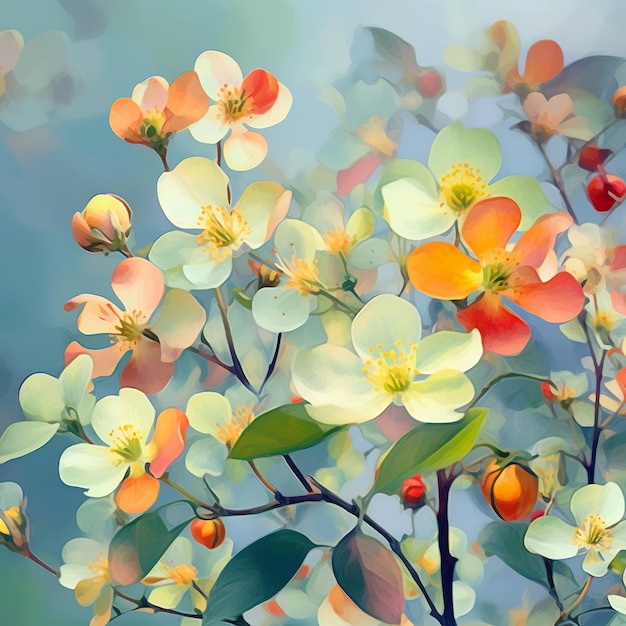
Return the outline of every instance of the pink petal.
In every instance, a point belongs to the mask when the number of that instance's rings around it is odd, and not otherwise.
[[[527,118],[531,121],[536,120],[541,113],[547,108],[547,101],[544,95],[539,92],[531,92],[525,99],[522,106]]]
[[[348,168],[341,170],[337,172],[337,194],[342,197],[348,196],[357,185],[364,183],[369,179],[381,163],[381,157],[371,154],[364,157]]]
[[[158,268],[148,261],[138,256],[121,261],[114,270],[112,278],[112,286],[113,290],[123,304],[127,312],[139,311],[145,316],[146,322],[160,303],[165,288],[163,274]]]
[[[572,99],[566,92],[561,94],[558,94],[549,99],[547,103],[547,111],[554,120],[557,125],[574,112],[574,108]]]
[[[84,334],[116,334],[116,328],[122,315],[120,309],[108,300],[100,296],[89,294],[81,294],[65,303],[64,310],[68,311],[72,311],[81,306],[85,305],[78,317],[77,322],[78,330]]]
[[[121,344],[116,344],[104,349],[89,349],[82,346],[78,342],[74,341],[67,346],[64,357],[66,366],[80,355],[85,354],[91,357],[94,364],[92,378],[110,376],[114,371],[126,351],[120,348]]]
[[[261,163],[267,154],[268,149],[267,142],[263,136],[259,133],[248,131],[234,133],[224,142],[224,157],[227,164],[232,170],[239,171],[246,171],[255,167]]]
[[[159,76],[155,76],[147,79],[135,87],[132,94],[132,99],[139,104],[141,110],[145,113],[153,109],[159,112],[163,111],[167,103],[169,84],[165,79]]]
[[[174,363],[164,363],[160,360],[161,350],[159,343],[146,339],[140,340],[130,359],[120,376],[120,388],[129,387],[137,389],[146,393],[156,393],[165,387],[174,374]]]
[[[514,247],[514,251],[517,253],[519,262],[523,265],[527,265],[537,269],[543,264],[549,252],[553,250],[557,236],[571,226],[573,221],[570,215],[564,212],[544,215],[537,219],[534,223],[520,238]]]
[[[610,292],[611,303],[616,312],[622,315],[626,315],[626,293],[616,290]]]

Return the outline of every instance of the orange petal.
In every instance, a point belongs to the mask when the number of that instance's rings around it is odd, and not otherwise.
[[[616,380],[624,398],[626,398],[626,367],[619,369],[616,375]]]
[[[546,321],[554,323],[561,323],[571,320],[579,314],[584,304],[585,296],[581,286],[573,275],[567,272],[560,272],[548,281],[543,283],[534,269],[527,267],[523,267],[511,274],[509,278],[510,289],[501,293],[524,309]]]
[[[564,62],[563,53],[561,48],[558,43],[552,40],[542,40],[533,44],[530,48],[527,55],[523,79],[533,90],[537,89],[539,85],[548,81],[560,73],[563,68]]]
[[[517,254],[519,262],[523,265],[527,265],[538,269],[544,262],[550,251],[553,251],[557,236],[571,226],[573,221],[570,215],[564,212],[560,212],[554,214],[544,215],[538,218],[532,226],[523,234],[515,245],[514,250]]]
[[[496,248],[503,249],[521,222],[521,211],[519,207],[512,199],[505,197],[491,197],[477,202],[469,211],[462,227],[462,237],[471,250],[480,258],[485,252]]]
[[[242,88],[247,96],[252,97],[252,104],[249,110],[251,114],[258,115],[267,112],[273,105],[277,99],[279,88],[279,84],[276,78],[270,73],[262,69],[255,69],[246,76],[242,83]]]
[[[131,143],[144,143],[139,132],[140,127],[143,122],[143,114],[138,104],[129,98],[122,98],[115,101],[110,109],[109,122],[110,126],[114,133],[121,138]]]
[[[527,344],[531,336],[531,329],[524,321],[502,304],[498,296],[490,293],[486,293],[472,303],[468,308],[457,313],[457,320],[469,331],[477,328],[481,334],[484,350],[497,354],[507,356],[515,355],[522,351]]]
[[[208,112],[209,98],[203,90],[196,72],[192,70],[182,74],[175,79],[169,89],[167,104],[165,111],[167,119],[162,129],[166,132],[176,132],[185,128],[201,119]]]
[[[147,511],[155,502],[158,496],[159,490],[159,481],[143,471],[139,476],[133,476],[132,474],[123,480],[120,488],[116,495],[115,500],[119,509],[128,514],[138,514]]]
[[[157,419],[155,430],[151,442],[156,447],[157,451],[156,455],[150,465],[150,471],[157,478],[161,477],[169,465],[181,454],[185,447],[185,438],[188,425],[188,417],[181,411],[174,408],[170,408],[163,411]]]
[[[463,299],[482,286],[482,269],[479,263],[466,255],[451,244],[443,242],[432,242],[417,247],[409,256],[407,260],[407,267],[409,278],[415,288],[432,297],[445,300]]]
[[[84,305],[83,309],[80,313],[77,319],[77,326],[80,332],[84,334],[117,334],[116,326],[119,324],[122,314],[118,307],[105,298],[91,294],[81,294],[64,303],[64,311],[72,311]]]
[[[161,348],[159,343],[146,339],[141,339],[133,352],[131,358],[120,375],[120,387],[131,387],[147,393],[156,393],[165,387],[174,374],[174,363],[164,363],[160,361]]]

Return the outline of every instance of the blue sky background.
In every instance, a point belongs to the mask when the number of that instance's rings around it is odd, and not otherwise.
[[[271,159],[287,171],[305,154],[314,155],[336,123],[335,113],[317,98],[321,89],[348,71],[353,37],[359,26],[379,26],[395,32],[415,46],[418,62],[445,70],[443,51],[454,42],[479,46],[483,29],[497,19],[508,19],[518,27],[524,52],[536,39],[555,38],[564,50],[566,63],[594,53],[626,56],[626,4],[618,0],[526,0],[517,3],[494,0],[359,0],[300,2],[293,0],[176,0],[0,0],[0,29],[19,29],[26,42],[45,31],[64,31],[72,41],[68,57],[80,75],[77,94],[45,124],[17,134],[0,122],[0,265],[4,277],[0,308],[0,430],[20,417],[16,392],[26,376],[39,370],[57,375],[62,368],[64,347],[75,337],[74,317],[63,311],[63,302],[82,292],[108,294],[111,271],[118,259],[85,254],[71,239],[70,220],[95,193],[113,192],[126,198],[135,211],[134,226],[136,241],[147,243],[165,230],[168,224],[156,200],[155,182],[161,170],[158,158],[145,148],[125,144],[110,131],[107,120],[110,105],[116,98],[129,96],[135,84],[156,73],[170,79],[192,67],[199,52],[215,48],[235,57],[245,72],[255,67],[267,68],[292,90],[295,102],[286,122],[267,131]],[[33,548],[43,558],[58,566],[63,543],[78,534],[73,514],[83,499],[79,490],[62,485],[55,467],[61,450],[71,441],[58,438],[31,456],[0,466],[0,480],[20,482],[27,496]],[[71,626],[88,623],[90,609],[81,609],[68,592],[47,573],[6,550],[0,553],[0,622],[15,625]],[[541,168],[526,149],[503,142],[507,173],[539,174]],[[172,144],[170,164],[191,153],[212,156],[212,148],[197,144],[185,133]],[[116,625],[177,623],[176,617],[134,615],[116,620]],[[409,149],[404,156],[423,157],[428,154],[428,145]],[[451,74],[448,86],[459,87],[463,77]]]

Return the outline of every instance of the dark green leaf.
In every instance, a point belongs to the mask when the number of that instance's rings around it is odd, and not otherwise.
[[[342,428],[342,426],[326,425],[313,420],[308,414],[304,403],[298,403],[281,406],[260,415],[251,422],[241,435],[229,454],[229,458],[245,460],[251,460],[264,457],[288,454],[294,451],[310,447],[322,441]]]
[[[413,46],[406,41],[395,34],[382,28],[374,27],[367,28],[373,36],[375,47],[378,54],[387,61],[399,67],[408,73],[415,75],[419,74],[420,69],[417,63],[415,53]]]
[[[467,411],[463,418],[457,422],[441,424],[420,423],[395,443],[383,459],[379,467],[374,487],[375,491],[390,494],[396,493],[402,482],[415,474],[433,471],[444,468],[461,459],[470,451],[481,429],[487,415],[487,409],[475,408]]]
[[[180,500],[165,505],[153,511],[145,513],[120,529],[112,539],[109,550],[109,570],[114,583],[122,585],[131,585],[139,581],[151,570],[171,544],[194,517],[194,506],[190,501]]]
[[[210,592],[202,625],[207,626],[226,620],[233,621],[247,611],[273,597],[288,583],[298,570],[309,551],[316,547],[306,536],[291,530],[283,529],[263,537],[246,547],[234,556],[221,572]]]
[[[400,624],[405,604],[402,572],[395,558],[384,545],[375,539],[355,530],[343,538],[333,550],[332,559],[333,571],[338,584],[356,605],[367,614],[389,624]]]

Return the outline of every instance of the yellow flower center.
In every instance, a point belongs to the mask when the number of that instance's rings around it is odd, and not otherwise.
[[[148,141],[155,144],[161,144],[163,137],[162,132],[166,119],[164,111],[153,108],[144,112],[144,119],[139,131],[142,137]]]
[[[6,518],[13,521],[17,526],[21,525],[23,521],[20,509],[18,506],[13,506],[3,512]],[[9,528],[5,522],[1,517],[0,520],[0,533],[9,536],[12,534]]]
[[[125,351],[134,349],[142,338],[143,334],[147,327],[147,316],[137,309],[130,312],[124,312],[120,317],[118,314],[118,322],[114,327],[116,332],[110,335],[110,339],[112,344],[118,343],[120,350]],[[113,307],[109,304],[109,309],[113,311]]]
[[[331,253],[337,255],[341,252],[342,253],[347,256],[350,252],[355,242],[355,237],[348,236],[344,228],[340,227],[335,230],[327,233],[324,237],[324,239]]]
[[[170,567],[164,564],[163,565],[164,569],[166,570],[169,578],[176,584],[182,586],[191,586],[193,582],[197,582],[197,576],[198,572],[196,568],[191,565],[185,564],[181,564],[175,567]]]
[[[372,149],[372,151],[384,156],[392,156],[398,147],[398,143],[392,140],[387,133],[386,128],[387,119],[381,119],[377,114],[356,130],[358,137]]]
[[[425,570],[429,575],[433,575],[437,571],[439,564],[432,558],[428,557],[426,553],[425,553],[417,560],[417,564]]]
[[[594,315],[592,319],[594,328],[599,331],[604,330],[612,330],[616,326],[618,321],[614,315],[609,312],[605,310],[598,310]]]
[[[394,349],[387,351],[381,351],[381,346],[376,347],[378,357],[365,360],[363,371],[366,375],[366,379],[373,385],[376,392],[383,391],[393,395],[399,394],[407,390],[418,372],[416,365],[416,353],[417,347],[412,341],[409,345],[408,351],[404,350],[402,342],[398,341]],[[370,348],[369,352],[373,353],[374,349]]]
[[[468,163],[457,163],[440,179],[441,195],[441,206],[447,205],[458,213],[462,213],[478,201],[490,196],[486,183],[482,182],[482,178],[479,169],[470,167]]]
[[[609,550],[613,541],[612,533],[606,526],[606,522],[597,514],[592,514],[584,519],[582,526],[576,529],[572,540],[574,544],[581,548],[588,549],[594,549],[598,551],[605,551]]]
[[[481,263],[483,270],[483,285],[485,289],[495,293],[502,291],[509,288],[509,278],[513,270],[520,265],[517,255],[513,252],[499,248],[495,248],[486,252],[481,259]]]
[[[229,421],[217,430],[217,439],[223,443],[230,451],[235,444],[243,431],[254,418],[253,407],[253,403],[250,403],[241,405],[237,408]]]
[[[129,465],[138,461],[142,458],[142,454],[141,433],[131,424],[125,424],[109,431],[109,436],[111,440],[110,451],[119,458],[115,459],[115,465],[127,464]]]
[[[236,87],[225,84],[220,89],[217,98],[218,113],[217,118],[224,123],[230,123],[248,115],[253,99],[246,95],[245,90],[241,87]]]
[[[90,570],[94,572],[95,576],[99,578],[105,584],[110,581],[109,566],[107,556],[104,552],[99,552],[95,560],[88,563],[87,566]]]
[[[286,289],[300,290],[302,297],[318,291],[323,286],[319,279],[319,272],[316,259],[309,263],[293,254],[290,261],[283,259],[274,249],[274,253],[279,261],[275,264],[277,268],[290,278],[284,284]]]
[[[230,211],[220,206],[205,205],[201,207],[201,213],[198,219],[198,226],[204,230],[198,237],[199,244],[212,258],[216,262],[222,261],[240,248],[252,231],[247,222],[239,211],[235,210]]]

